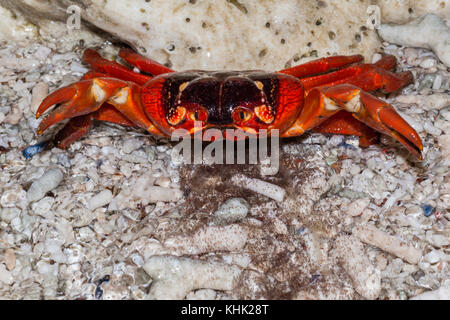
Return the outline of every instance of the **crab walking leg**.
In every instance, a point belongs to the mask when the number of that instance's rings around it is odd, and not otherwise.
[[[153,77],[143,74],[137,73],[123,66],[116,62],[107,60],[101,57],[99,53],[94,50],[90,49],[85,49],[83,56],[83,60],[90,65],[96,71],[107,75],[108,76],[126,81],[131,81],[141,85],[143,85]]]
[[[157,75],[167,73],[171,73],[175,71],[151,59],[145,57],[129,49],[120,49],[119,56],[130,64],[145,72],[149,73],[153,75]]]
[[[89,114],[72,118],[67,123],[55,136],[53,141],[56,147],[63,149],[67,148],[71,144],[81,138],[89,132],[93,125],[94,120],[103,121],[119,124],[123,126],[137,127],[134,123],[129,120],[110,104],[104,103],[99,110]]]
[[[392,55],[386,54],[384,55],[383,55],[381,59],[374,63],[375,66],[382,68],[386,70],[390,71],[394,69],[397,63],[396,57]]]
[[[413,81],[413,75],[410,71],[395,74],[381,67],[370,64],[365,64],[361,65],[353,66],[328,74],[301,79],[306,92],[318,86],[326,85],[329,86],[334,86],[345,83],[357,86],[366,91],[371,91],[381,89],[387,93],[393,92],[409,84]]]
[[[365,91],[371,91],[381,89],[385,93],[389,93],[394,92],[404,87],[413,82],[414,78],[412,73],[408,71],[394,74],[381,68],[366,68],[368,69],[358,75],[333,83],[332,85],[336,85],[345,83],[348,84],[352,84],[360,88]]]
[[[312,131],[322,133],[352,135],[359,137],[359,145],[363,147],[367,147],[373,144],[378,143],[380,133],[376,131],[370,127],[361,122],[352,116],[352,114],[344,110],[341,110],[327,119],[316,127],[313,128]]]
[[[359,55],[355,55],[351,56],[335,56],[326,58],[322,58],[315,60],[288,69],[287,68],[278,72],[290,75],[301,78],[313,75],[318,74],[347,66],[354,63],[360,62],[363,60],[363,56]]]
[[[110,78],[95,78],[88,80],[84,80],[64,88],[58,90],[47,97],[42,103],[38,109],[36,116],[38,118],[48,109],[53,105],[62,103],[48,114],[40,123],[37,132],[40,134],[52,125],[66,119],[90,114],[98,110],[106,102],[113,106],[128,120],[138,127],[143,128],[152,133],[162,135],[161,133],[146,116],[141,106],[139,98],[140,94],[140,87],[134,83]],[[102,112],[92,115],[100,118]],[[115,119],[112,116],[100,120]]]
[[[379,132],[389,135],[398,141],[413,154],[421,160],[422,143],[416,131],[396,112],[392,106],[357,87],[349,84],[342,84],[331,87],[318,87],[311,90],[305,99],[305,103],[299,116],[291,128],[283,133],[282,137],[298,136],[305,132],[318,126],[326,120],[341,110],[344,110],[351,113],[353,117]]]

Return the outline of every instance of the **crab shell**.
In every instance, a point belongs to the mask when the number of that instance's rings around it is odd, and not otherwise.
[[[240,129],[250,135],[257,135],[261,129],[266,129],[270,136],[270,130],[277,129],[282,132],[288,129],[298,116],[304,97],[304,89],[302,84],[297,78],[287,75],[257,71],[244,71],[210,72],[195,70],[157,76],[144,85],[141,92],[141,101],[146,113],[158,129],[166,135],[171,135],[175,130],[182,129],[186,130],[191,134],[197,131],[212,128],[224,129],[229,128]]]

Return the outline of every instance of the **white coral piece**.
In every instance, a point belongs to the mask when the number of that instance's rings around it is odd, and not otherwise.
[[[436,15],[432,14],[427,14],[405,25],[397,25],[383,24],[378,31],[379,35],[386,41],[410,47],[419,47],[428,48],[434,51],[434,52],[444,64],[450,67],[450,29],[443,20],[443,19]]]

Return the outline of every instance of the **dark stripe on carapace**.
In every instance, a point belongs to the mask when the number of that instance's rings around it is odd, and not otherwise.
[[[276,114],[277,108],[278,78],[276,73],[269,73],[261,71],[195,71],[178,72],[169,75],[164,83],[162,92],[163,106],[166,115],[178,106],[183,106],[189,109],[197,106],[205,108],[208,113],[208,123],[220,125],[233,124],[232,113],[236,107],[252,107],[264,104],[271,106]],[[256,81],[259,81],[263,85],[261,91],[258,87]]]

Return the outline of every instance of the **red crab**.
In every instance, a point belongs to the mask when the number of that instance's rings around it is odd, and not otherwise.
[[[201,129],[214,128],[222,129],[231,128],[240,129],[251,135],[258,135],[261,129],[278,129],[281,137],[299,136],[308,130],[325,133],[333,133],[359,136],[361,145],[366,146],[375,142],[379,132],[386,134],[397,140],[415,156],[421,160],[422,143],[416,131],[396,112],[392,106],[369,93],[380,89],[386,93],[395,91],[411,83],[414,78],[410,72],[392,73],[397,61],[394,56],[386,55],[375,64],[363,64],[361,55],[328,57],[320,59],[273,73],[261,71],[205,71],[195,70],[176,72],[150,59],[144,57],[128,49],[122,49],[118,55],[129,64],[138,68],[142,73],[135,72],[116,62],[105,60],[94,50],[86,49],[83,59],[94,69],[84,76],[82,80],[52,93],[41,103],[36,115],[37,119],[53,105],[58,104],[40,123],[37,131],[39,135],[49,127],[65,119],[72,118],[55,137],[57,147],[64,148],[80,138],[90,130],[93,120],[107,121],[122,125],[142,128],[155,135],[169,136],[177,129],[185,129],[191,134],[200,128],[193,122],[200,123]]]

